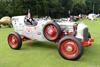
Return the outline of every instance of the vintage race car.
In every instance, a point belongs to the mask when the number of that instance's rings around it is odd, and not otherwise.
[[[35,19],[37,20],[30,18],[32,19],[30,19],[25,16],[16,16],[12,17],[12,24],[15,31],[16,32],[14,32],[10,34],[9,33],[8,40],[9,45],[12,49],[16,49],[16,50],[21,48],[23,40],[24,41],[26,40],[24,39],[36,40],[40,41],[44,41],[58,43],[58,50],[60,55],[64,58],[68,60],[76,60],[80,58],[82,56],[83,52],[83,46],[91,46],[92,42],[93,42],[93,38],[91,38],[91,36],[88,30],[88,28],[85,24],[81,23],[77,24],[73,22],[61,21],[56,21],[48,19]]]

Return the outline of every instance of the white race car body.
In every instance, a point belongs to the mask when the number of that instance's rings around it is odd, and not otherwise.
[[[44,41],[48,41],[44,36],[43,34],[43,30],[44,26],[48,23],[52,22],[54,21],[47,19],[48,20],[43,19],[45,20],[39,19],[41,20],[36,20],[38,24],[36,26],[30,25],[26,25],[24,22],[25,16],[14,16],[16,17],[12,17],[12,23],[15,31],[21,35],[22,35],[33,40]],[[74,32],[73,26],[75,25],[75,22],[71,22],[64,21],[60,22],[57,22],[60,26],[62,30],[63,28],[65,33],[66,31],[69,32]],[[77,28],[77,32],[76,37],[82,39],[83,39],[83,32],[84,28],[88,27],[84,24],[82,23],[81,23],[79,24],[78,24]]]

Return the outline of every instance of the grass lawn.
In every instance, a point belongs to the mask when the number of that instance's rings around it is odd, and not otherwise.
[[[0,29],[0,67],[100,67],[100,19],[98,19],[94,21],[88,20],[81,20],[81,21],[86,23],[89,27],[90,31],[92,35],[95,39],[95,41],[91,47],[85,47],[84,49],[84,53],[82,57],[77,61],[73,61],[65,60],[62,58],[60,56],[57,49],[54,44],[50,43],[42,42],[34,42],[30,43],[29,41],[23,43],[23,45],[21,49],[22,50],[14,50],[10,49],[9,45],[8,47],[7,38],[8,34],[14,30],[9,28],[4,28]]]

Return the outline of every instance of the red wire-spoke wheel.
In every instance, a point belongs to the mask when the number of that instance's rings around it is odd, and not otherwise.
[[[46,39],[52,41],[56,40],[59,36],[60,36],[61,32],[60,26],[56,23],[49,23],[45,25],[43,29],[43,33]]]
[[[59,46],[59,52],[62,57],[69,60],[76,60],[80,58],[82,56],[83,52],[83,47],[81,43],[82,42],[78,42],[80,41],[74,37],[67,36],[63,38],[62,38],[59,43],[59,44],[58,48]]]
[[[17,33],[12,33],[10,34],[9,34],[8,38],[8,42],[9,46],[13,49],[20,49],[22,45],[22,40],[19,34]]]

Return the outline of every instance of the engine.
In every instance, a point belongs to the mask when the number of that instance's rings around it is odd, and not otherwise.
[[[64,34],[71,35],[75,35],[76,28],[75,27],[76,24],[75,23],[71,23],[67,22],[68,23],[64,22],[60,22],[62,23],[57,23],[59,24],[62,31],[66,33]]]
[[[74,22],[62,22],[58,23],[60,26],[62,31],[67,35],[74,36],[82,40],[85,38],[83,38],[84,36],[83,32],[84,34],[84,29],[88,28],[87,25],[86,25],[82,23],[77,24]]]

